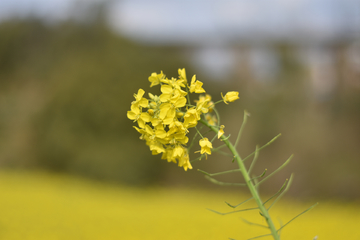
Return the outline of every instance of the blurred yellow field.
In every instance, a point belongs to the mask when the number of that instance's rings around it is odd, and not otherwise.
[[[78,179],[73,177],[36,172],[15,172],[1,171],[0,176],[0,239],[9,240],[46,240],[69,239],[83,240],[102,239],[145,239],[149,240],[170,239],[175,240],[208,239],[227,239],[232,238],[240,240],[267,233],[265,229],[247,224],[241,218],[260,223],[261,219],[257,211],[251,211],[221,216],[205,209],[209,208],[224,212],[232,210],[223,202],[225,201],[235,204],[247,198],[245,195],[190,189],[170,189],[160,188],[142,189],[108,184]],[[321,202],[318,206],[288,225],[282,232],[282,239],[311,240],[316,236],[318,240],[344,239],[353,240],[360,239],[360,232],[358,228],[360,222],[359,205],[353,204],[338,204],[334,202]],[[304,203],[281,200],[271,212],[276,220],[278,215],[283,223],[313,204],[313,202]]]

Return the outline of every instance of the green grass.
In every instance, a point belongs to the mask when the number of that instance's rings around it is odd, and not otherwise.
[[[263,222],[257,211],[252,211],[221,216],[206,210],[206,207],[226,212],[231,209],[224,204],[224,200],[234,204],[246,199],[246,195],[190,189],[168,189],[162,188],[140,189],[114,185],[78,179],[73,177],[36,172],[22,172],[0,171],[0,239],[11,240],[23,240],[32,239],[37,240],[74,239],[78,240],[107,239],[140,239],[153,240],[170,239],[175,240],[208,239],[226,239],[230,237],[240,240],[266,233],[266,229],[261,228],[244,223],[241,218],[260,223]],[[318,206],[289,225],[282,232],[282,239],[297,240],[311,240],[317,235],[319,240],[360,239],[360,231],[358,231],[360,206],[353,204],[338,204],[334,202],[320,203]],[[300,212],[310,206],[313,202],[305,203],[286,200],[281,200],[274,209],[270,211],[275,217],[279,216],[284,223]]]

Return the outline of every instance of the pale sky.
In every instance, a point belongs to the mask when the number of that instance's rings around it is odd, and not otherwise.
[[[159,0],[152,1],[144,0],[122,0],[113,6],[109,14],[112,24],[118,29],[129,36],[145,38],[149,40],[155,40],[159,39],[185,41],[189,39],[201,41],[205,40],[220,41],[227,39],[251,36],[260,37],[264,36],[274,38],[281,36],[285,37],[296,34],[300,37],[308,34],[315,38],[325,38],[348,31],[355,31],[360,28],[360,2],[356,0],[250,0],[176,0],[169,1]]]
[[[295,36],[295,38],[332,38],[336,36],[351,33],[360,35],[360,0],[354,0],[117,0],[111,0],[108,12],[109,22],[118,32],[140,41],[185,42],[202,42],[206,41],[219,42],[240,38],[262,37],[273,38]],[[0,0],[0,21],[15,15],[25,16],[31,13],[53,21],[64,19],[75,12],[71,12],[73,4],[81,2],[102,2],[99,0]]]

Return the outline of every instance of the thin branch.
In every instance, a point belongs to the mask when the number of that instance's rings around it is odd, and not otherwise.
[[[279,134],[276,136],[267,143],[258,149],[258,151],[259,151],[266,147],[276,140],[277,138],[281,136],[281,134]],[[244,162],[245,161],[250,157],[255,154],[255,151],[253,152],[246,157],[242,160]]]
[[[254,166],[256,161],[257,161],[259,153],[259,149],[257,144],[254,154],[254,156],[253,161],[252,161],[248,171],[249,176],[250,175],[252,170]]]
[[[195,129],[202,139],[205,138],[203,136],[196,126],[195,125]]]
[[[227,152],[225,152],[220,150],[214,151],[214,150],[211,152],[216,152],[222,155],[230,157],[233,157],[233,155]]]
[[[247,220],[242,218],[242,220],[246,223],[250,225],[253,225],[265,228],[269,229],[268,228],[270,227],[260,224],[251,222]]]
[[[247,199],[244,201],[236,205],[232,205],[229,203],[225,201],[225,202],[229,207],[234,208],[235,208],[253,199],[253,197],[249,197],[251,198]]]
[[[218,134],[217,133],[216,131],[215,134],[212,139],[211,142],[212,142],[216,139]],[[220,126],[218,125],[216,126],[215,126],[218,130],[219,132]],[[212,131],[211,129],[210,131]]]
[[[196,132],[188,148],[189,151],[192,147],[196,139],[199,134],[200,133]],[[201,126],[199,130],[200,131],[204,126]]]
[[[244,112],[244,116],[243,121],[239,130],[236,140],[234,144],[235,149],[236,148],[238,144],[242,134],[243,129],[247,121],[247,117],[251,115],[245,110]]]
[[[208,176],[214,176],[230,173],[234,172],[238,172],[241,170],[237,169],[234,169],[221,172],[213,173],[209,173],[199,169],[197,170]]]
[[[269,211],[271,207],[285,194],[288,190],[292,182],[293,176],[293,174],[291,174],[291,175],[285,189],[279,194],[279,195],[272,203],[268,208]]]
[[[257,183],[257,187],[259,185],[271,177],[283,168],[289,163],[293,156],[292,154],[282,165],[266,177]]]
[[[206,178],[213,183],[216,184],[224,186],[246,186],[246,183],[230,183],[219,181],[209,176],[205,176],[205,178]]]
[[[219,140],[223,141],[228,140],[230,138],[231,134],[228,135],[228,136],[221,139]]]
[[[288,179],[286,179],[284,183],[280,189],[277,191],[279,192],[277,192],[263,203],[264,205],[268,202],[273,198],[282,192],[282,191],[285,187],[288,181]]]
[[[195,159],[190,161],[190,163],[197,161],[199,161],[203,158],[206,157],[205,154],[202,154],[202,155]]]
[[[220,126],[220,116],[216,108],[215,107],[214,105],[213,110],[215,112],[217,119],[218,122],[217,123],[218,126]]]
[[[218,147],[213,149],[212,151],[215,152],[222,148],[227,146],[228,145],[224,144]]]
[[[290,220],[285,224],[277,230],[278,232],[286,226],[291,222],[295,220],[297,218],[303,214],[307,212],[313,208],[317,205],[319,204],[317,203],[313,205],[296,216]]]
[[[254,210],[258,209],[260,208],[256,207],[254,208],[250,208],[238,210],[233,211],[229,212],[224,212],[226,213],[219,212],[215,210],[207,208],[207,210],[208,210],[220,215],[226,215],[239,212]]]
[[[253,181],[254,180],[262,177],[266,174],[267,170],[268,169],[265,169],[262,174],[259,175],[250,179],[250,181]]]

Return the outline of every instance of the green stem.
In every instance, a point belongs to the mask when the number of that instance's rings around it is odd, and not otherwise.
[[[253,182],[252,182],[248,172],[245,165],[235,147],[226,137],[222,136],[221,138],[223,142],[224,142],[231,152],[238,163],[239,169],[243,176],[246,184],[258,207],[262,216],[264,217],[270,230],[274,240],[280,240],[280,237],[276,228],[269,214],[269,213],[261,199],[256,187]],[[209,124],[208,122],[201,119],[200,122],[209,128],[216,133],[218,132],[217,128]]]

